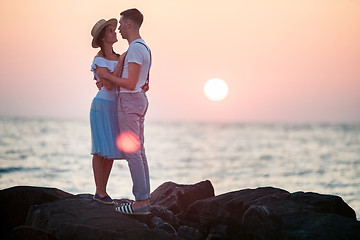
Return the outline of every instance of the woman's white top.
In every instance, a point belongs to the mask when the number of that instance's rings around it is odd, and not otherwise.
[[[108,60],[102,57],[95,57],[91,66],[91,71],[93,72],[94,76],[94,80],[99,81],[100,81],[100,79],[95,72],[96,68],[98,67],[102,67],[106,68],[112,73],[117,65],[118,61]],[[104,86],[99,90],[95,98],[99,98],[114,101],[116,100],[116,92],[117,86],[113,85],[111,89],[107,90]]]

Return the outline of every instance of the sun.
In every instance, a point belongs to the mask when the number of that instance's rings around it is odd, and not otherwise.
[[[204,86],[204,91],[205,95],[209,100],[218,102],[223,100],[227,97],[229,89],[228,90],[228,86],[225,81],[222,80],[217,78],[214,78],[207,81]]]

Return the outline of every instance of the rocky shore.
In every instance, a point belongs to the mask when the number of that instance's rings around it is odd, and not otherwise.
[[[246,189],[215,196],[213,187],[210,181],[204,181],[191,185],[181,185],[171,182],[167,182],[158,187],[151,195],[151,215],[145,216],[131,216],[115,213],[114,206],[104,205],[92,200],[92,195],[88,194],[72,195],[61,190],[52,188],[21,186],[0,190],[1,239],[77,240],[108,239],[186,239],[203,240],[228,239],[295,239],[312,239],[323,240],[338,239],[356,240],[360,239],[360,222],[356,220],[355,211],[338,196],[299,192],[291,193],[285,190],[269,187],[265,187],[254,189]],[[126,199],[117,199],[118,204]]]

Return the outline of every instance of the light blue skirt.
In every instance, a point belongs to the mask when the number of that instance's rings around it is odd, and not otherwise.
[[[118,149],[116,142],[119,133],[120,133],[119,129],[117,113],[117,106],[116,101],[112,101],[94,97],[91,105],[90,116],[91,135],[92,143],[92,149],[91,153],[92,155],[96,154],[109,159],[124,159],[124,155],[122,151]]]

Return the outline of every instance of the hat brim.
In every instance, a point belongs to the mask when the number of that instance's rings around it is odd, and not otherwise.
[[[109,25],[113,25],[115,29],[117,26],[118,20],[115,18],[111,18],[113,19],[110,19],[100,26],[97,30],[94,37],[93,36],[92,43],[92,47],[94,48],[96,48],[101,47],[96,43],[98,36],[103,29],[107,26]]]

